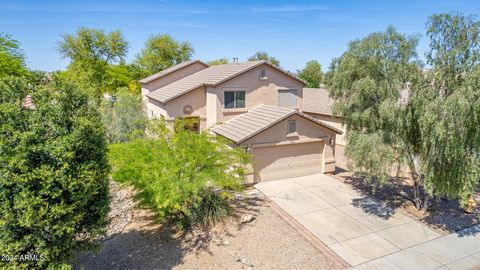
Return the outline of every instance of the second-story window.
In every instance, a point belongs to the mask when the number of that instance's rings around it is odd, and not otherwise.
[[[232,108],[245,108],[245,91],[225,91],[224,94],[224,106],[229,109]]]
[[[278,106],[283,107],[296,107],[297,105],[297,90],[295,89],[282,89],[278,90]]]

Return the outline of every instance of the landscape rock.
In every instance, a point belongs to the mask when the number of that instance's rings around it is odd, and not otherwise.
[[[252,222],[255,218],[255,216],[251,214],[243,214],[240,218],[240,223],[248,223]]]

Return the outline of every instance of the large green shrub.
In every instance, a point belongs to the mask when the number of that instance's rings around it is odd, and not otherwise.
[[[140,94],[131,93],[128,88],[124,87],[125,88],[119,88],[116,94],[117,102],[106,101],[102,101],[100,108],[102,119],[106,129],[107,140],[112,143],[115,142],[121,142],[126,141],[134,137],[143,136],[147,123],[147,118],[143,108],[142,98]]]
[[[183,224],[208,225],[222,220],[231,213],[228,203],[226,203],[231,196],[231,192],[242,188],[241,182],[244,174],[244,165],[247,160],[247,156],[244,150],[239,148],[233,149],[207,133],[195,133],[177,127],[176,132],[169,131],[161,124],[160,132],[147,138],[134,140],[129,142],[111,145],[109,154],[114,180],[134,185],[141,192],[137,195],[142,203],[156,211],[160,218],[169,219],[179,221]]]
[[[18,79],[0,80],[0,254],[15,258],[15,256],[37,256],[37,260],[24,260],[0,261],[0,269],[61,269],[69,268],[68,262],[75,250],[91,247],[93,240],[105,229],[108,206],[108,168],[104,135],[104,129],[97,111],[89,102],[86,96],[71,85],[54,81],[51,86],[34,91],[28,88],[27,84]],[[22,100],[30,93],[36,109],[27,109],[22,106]]]

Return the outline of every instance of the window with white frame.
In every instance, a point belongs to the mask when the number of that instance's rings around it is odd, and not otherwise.
[[[297,105],[297,90],[295,89],[279,89],[278,92],[278,106],[283,107],[296,107]]]
[[[224,94],[224,106],[226,109],[239,108],[245,108],[245,91],[225,91]]]
[[[287,134],[289,134],[296,133],[297,131],[296,120],[289,120],[287,123]]]

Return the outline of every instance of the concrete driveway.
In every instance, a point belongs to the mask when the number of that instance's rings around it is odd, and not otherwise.
[[[379,200],[360,194],[349,186],[322,174],[261,183],[255,187],[267,196],[307,229],[349,264],[360,268],[364,265],[369,266],[364,269],[376,269],[376,264],[379,264],[379,269],[383,269],[382,264],[388,265],[389,269],[434,269],[438,267],[446,267],[446,264],[454,261],[439,259],[442,263],[430,258],[425,259],[412,249],[436,239],[443,240],[442,235],[396,210],[385,206]],[[403,254],[394,262],[384,262],[382,258],[397,254]],[[407,252],[411,253],[412,258],[408,259]],[[416,264],[416,259],[425,262]],[[470,250],[473,255],[475,250]],[[478,247],[480,253],[480,241]],[[405,268],[401,266],[405,263]]]

